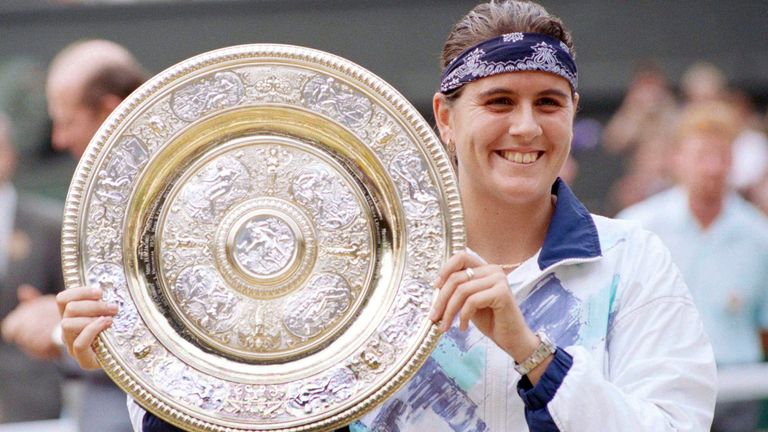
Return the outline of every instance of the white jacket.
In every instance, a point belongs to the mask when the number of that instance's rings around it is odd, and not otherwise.
[[[544,330],[561,349],[535,388],[518,385],[520,377],[514,370],[512,360],[474,327],[462,333],[454,326],[445,336],[428,362],[406,386],[375,411],[351,426],[351,431],[517,431],[620,432],[709,431],[716,397],[716,371],[712,349],[687,289],[676,267],[672,264],[668,250],[655,235],[630,222],[590,215],[561,180],[552,187],[559,200],[543,247],[539,254],[509,276],[511,287],[532,330]]]

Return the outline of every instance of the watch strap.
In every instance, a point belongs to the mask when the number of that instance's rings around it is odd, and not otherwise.
[[[540,331],[536,333],[536,335],[540,341],[539,345],[533,353],[526,359],[522,362],[516,363],[515,370],[521,375],[527,375],[532,370],[542,363],[544,360],[555,352],[556,347],[544,332]]]

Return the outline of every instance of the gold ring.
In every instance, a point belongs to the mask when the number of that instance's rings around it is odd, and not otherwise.
[[[466,267],[465,272],[468,277],[468,281],[472,280],[474,278],[475,274],[472,268],[467,268]]]

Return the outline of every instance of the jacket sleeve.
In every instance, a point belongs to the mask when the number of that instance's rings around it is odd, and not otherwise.
[[[622,291],[614,318],[609,322],[603,371],[585,348],[577,346],[567,347],[572,362],[563,373],[547,370],[544,374],[553,376],[558,382],[547,384],[544,378],[529,392],[544,395],[536,399],[538,405],[532,404],[524,396],[526,415],[545,404],[549,420],[549,429],[529,423],[529,427],[540,427],[532,430],[557,430],[565,432],[590,431],[606,431],[695,432],[709,430],[716,397],[716,371],[713,353],[699,316],[686,287],[666,248],[656,236],[643,231],[622,268]],[[550,392],[539,388],[542,383],[549,386]],[[557,370],[557,361],[549,365]]]
[[[128,409],[129,416],[132,426],[133,432],[142,432],[141,426],[142,420],[146,412],[130,395],[128,395],[126,404]]]

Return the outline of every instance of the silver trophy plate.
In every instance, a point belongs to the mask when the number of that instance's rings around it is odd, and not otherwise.
[[[191,431],[326,431],[350,422],[380,403],[414,374],[434,347],[439,334],[427,317],[434,298],[432,282],[445,258],[463,247],[464,237],[459,195],[450,161],[428,125],[408,102],[385,82],[355,64],[331,54],[294,46],[258,44],[232,47],[199,55],[161,72],[129,97],[108,119],[91,142],[75,174],[66,203],[63,236],[63,266],[67,286],[100,286],[105,301],[117,303],[120,308],[111,328],[101,334],[94,347],[107,374],[144,407],[173,424]]]

